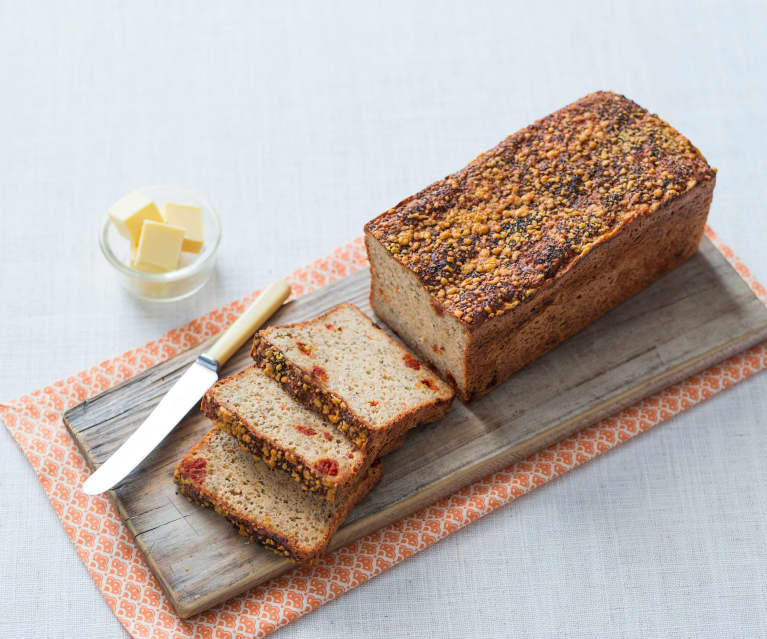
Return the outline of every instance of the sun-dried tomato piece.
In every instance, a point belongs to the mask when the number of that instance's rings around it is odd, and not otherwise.
[[[323,433],[324,438],[328,441],[330,441],[332,440],[332,436],[329,432],[325,431]]]
[[[196,483],[200,483],[205,479],[207,471],[206,468],[206,459],[201,458],[190,459],[186,459],[182,461],[180,469],[189,479]]]
[[[373,407],[378,405],[378,402],[373,400],[371,401],[369,401],[370,406],[374,406]]]
[[[432,307],[434,311],[437,316],[442,317],[444,314],[444,310],[440,303],[435,300],[432,297],[430,300],[430,304]]]
[[[315,463],[314,467],[315,471],[320,474],[325,475],[336,476],[339,470],[337,461],[325,458],[326,459],[321,459]]]
[[[302,342],[298,341],[296,343],[299,350],[303,353],[308,356],[311,356],[312,348]]]
[[[421,383],[425,385],[428,388],[434,391],[438,390],[438,388],[434,382],[431,380],[426,378],[421,380]]]
[[[405,361],[406,366],[415,370],[419,370],[421,367],[421,363],[411,355],[407,352],[403,357],[404,363]]]
[[[324,368],[318,366],[314,366],[312,370],[312,375],[323,381],[327,381],[328,377],[327,373]]]
[[[297,431],[309,436],[315,435],[317,431],[309,427],[302,425],[299,424],[294,426],[294,427]]]

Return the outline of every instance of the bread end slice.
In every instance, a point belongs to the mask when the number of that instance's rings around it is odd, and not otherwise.
[[[280,471],[272,469],[240,448],[234,437],[214,427],[188,452],[175,468],[174,481],[182,494],[194,503],[212,509],[231,522],[240,534],[295,562],[309,562],[324,552],[332,536],[354,506],[368,494],[381,478],[383,463],[377,459],[343,500],[335,503],[304,490]]]

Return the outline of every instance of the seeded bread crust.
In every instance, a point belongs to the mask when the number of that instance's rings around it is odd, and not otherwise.
[[[383,468],[381,460],[376,460],[356,484],[344,500],[339,502],[328,531],[320,543],[313,548],[303,548],[293,536],[269,526],[263,522],[250,519],[220,497],[203,488],[199,479],[195,478],[194,470],[185,470],[185,462],[189,463],[197,459],[198,452],[206,446],[207,442],[219,432],[217,428],[212,428],[187,454],[176,467],[173,478],[181,493],[191,501],[203,507],[210,508],[228,520],[237,530],[239,534],[261,544],[270,550],[295,562],[309,562],[323,554],[334,533],[347,517],[352,508],[370,492],[381,479]],[[252,463],[263,463],[254,459]]]
[[[351,468],[337,467],[335,475],[321,474],[299,453],[297,448],[290,450],[281,446],[273,440],[263,437],[259,430],[259,424],[254,424],[242,416],[235,406],[222,404],[217,397],[218,388],[229,383],[236,378],[249,374],[255,365],[228,378],[222,379],[207,391],[201,402],[201,409],[204,415],[213,421],[221,429],[236,438],[241,448],[263,461],[272,468],[279,468],[287,473],[304,488],[322,496],[331,501],[341,500],[353,489],[356,483],[375,459],[368,455],[358,455]],[[285,397],[285,401],[292,402],[292,398]],[[285,423],[286,429],[291,426]]]
[[[342,304],[311,320],[280,327],[270,327],[256,334],[251,351],[251,356],[267,375],[278,381],[289,394],[307,407],[331,422],[357,446],[374,458],[392,452],[403,442],[408,431],[418,425],[439,420],[447,413],[453,398],[452,393],[443,393],[430,402],[401,413],[384,428],[376,428],[365,419],[351,410],[342,396],[323,387],[323,381],[311,371],[306,370],[291,360],[276,346],[270,341],[270,333],[275,330],[304,326],[311,323],[324,323],[341,307],[352,308],[368,322],[378,330],[368,316],[352,304]],[[422,366],[398,343],[381,330],[382,335],[401,352],[403,357],[411,357],[415,365]],[[434,373],[429,372],[440,385],[447,386]]]
[[[480,397],[509,376],[694,254],[702,235],[715,183],[715,173],[697,148],[672,127],[622,95],[598,91],[513,134],[462,169],[406,199],[365,225],[365,238],[371,265],[371,307],[415,351],[430,362],[455,386],[464,402]]]

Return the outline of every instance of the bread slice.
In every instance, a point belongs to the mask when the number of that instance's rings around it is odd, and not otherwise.
[[[231,522],[241,534],[296,562],[308,561],[321,554],[326,548],[332,536],[351,510],[379,482],[382,472],[382,463],[378,459],[366,472],[346,498],[334,503],[303,489],[295,482],[287,480],[284,473],[273,469],[240,448],[235,438],[218,428],[213,428],[182,459],[175,470],[174,479],[181,493],[202,506],[212,508]]]
[[[242,448],[262,459],[270,466],[282,468],[306,488],[331,500],[344,498],[374,459],[354,446],[352,442],[332,424],[308,410],[284,392],[279,384],[254,365],[236,374],[221,380],[208,390],[202,401],[202,412],[220,427],[238,440]]]
[[[390,452],[407,431],[418,424],[438,420],[447,412],[453,397],[453,389],[397,342],[373,324],[369,317],[353,304],[341,304],[315,319],[291,325],[270,327],[256,334],[251,354],[267,374],[280,382],[287,391],[305,405],[332,422],[360,448],[365,448],[373,458],[383,451]]]

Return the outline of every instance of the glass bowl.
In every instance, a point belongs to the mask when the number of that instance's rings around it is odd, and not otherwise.
[[[194,294],[204,286],[212,274],[221,238],[221,222],[215,210],[205,197],[186,188],[172,185],[154,185],[137,189],[153,200],[159,209],[165,202],[171,202],[199,206],[202,210],[204,234],[204,244],[201,253],[197,254],[182,252],[179,269],[165,273],[150,273],[134,269],[130,265],[130,241],[120,234],[107,215],[99,235],[99,243],[103,255],[116,272],[121,284],[134,296],[146,300],[168,302],[180,300]]]

